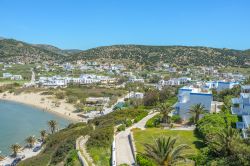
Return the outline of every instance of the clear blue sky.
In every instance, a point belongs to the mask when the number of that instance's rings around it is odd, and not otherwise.
[[[250,0],[0,0],[0,36],[9,38],[13,38],[31,43],[45,43],[54,45],[63,48],[72,48],[85,49],[99,46],[103,46],[117,44],[136,44],[159,45],[181,45],[221,47],[240,49],[245,49],[250,48]]]

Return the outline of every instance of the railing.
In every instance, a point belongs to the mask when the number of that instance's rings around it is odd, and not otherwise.
[[[136,149],[134,143],[133,133],[129,132],[131,133],[128,135],[129,142],[133,156],[135,162],[136,164]]]
[[[116,166],[117,165],[116,162],[116,147],[115,140],[114,138],[112,145],[112,163],[111,164],[112,166]]]

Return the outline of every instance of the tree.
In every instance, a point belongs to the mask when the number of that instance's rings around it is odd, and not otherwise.
[[[197,126],[197,130],[201,135],[204,138],[209,140],[212,137],[216,134],[222,132],[223,129],[226,128],[227,124],[226,125],[225,118],[220,114],[206,114],[203,118],[198,121]]]
[[[197,105],[194,105],[190,108],[189,113],[193,115],[191,116],[194,118],[194,122],[196,125],[200,117],[200,115],[206,112],[204,105],[200,104],[195,104]]]
[[[28,145],[29,148],[32,148],[34,145],[36,141],[35,137],[33,136],[28,136],[30,137],[26,138],[26,140],[25,140]]]
[[[56,131],[57,123],[55,120],[50,120],[49,122],[48,120],[48,125],[51,131],[51,135],[52,134]]]
[[[47,135],[46,130],[41,130],[40,133],[41,138],[42,142],[45,142],[46,136]]]
[[[21,145],[20,145],[16,143],[16,144],[11,145],[11,147],[10,147],[13,153],[13,157],[16,157],[18,153],[21,149],[22,148]]]
[[[174,110],[174,108],[170,106],[165,103],[163,103],[161,104],[157,107],[157,109],[163,116],[162,121],[164,123],[170,123],[170,118],[169,114]]]
[[[233,153],[233,145],[235,141],[240,140],[240,135],[238,131],[230,126],[229,125],[227,129],[226,127],[223,131],[224,132],[217,133],[213,138],[209,140],[209,145],[212,150],[219,155],[228,156],[232,155]]]
[[[166,137],[160,137],[156,139],[155,140],[154,144],[144,144],[145,149],[145,153],[144,155],[153,160],[157,163],[162,166],[170,166],[176,164],[177,162],[186,161],[186,158],[183,152],[185,149],[189,149],[190,148],[188,145],[184,144],[179,145],[175,147],[175,144],[177,140],[176,138]]]
[[[159,92],[155,90],[149,90],[149,91],[145,93],[143,100],[145,106],[155,106],[157,103],[159,99]]]

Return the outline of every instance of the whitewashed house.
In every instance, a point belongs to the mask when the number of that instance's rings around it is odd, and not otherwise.
[[[193,86],[186,86],[181,88],[180,87],[178,94],[178,101],[175,105],[175,114],[178,114],[184,120],[189,120],[189,119],[191,116],[191,114],[189,114],[189,111],[191,107],[197,104],[202,104],[209,113],[211,110],[211,106],[213,98],[211,91],[207,91]]]
[[[132,92],[129,94],[129,98],[142,99],[143,99],[144,95],[143,93],[139,92]]]
[[[10,73],[3,73],[3,78],[11,78],[13,75]]]
[[[232,114],[236,114],[241,116],[242,115],[250,115],[250,85],[244,85],[246,86],[241,86],[241,90],[240,97],[238,98],[233,98],[232,101],[232,106],[231,110]]]
[[[191,81],[191,78],[187,77],[182,77],[178,78],[172,78],[168,80],[160,80],[158,84],[162,86],[169,86],[167,85],[173,86],[178,85],[182,85]]]
[[[239,85],[239,82],[232,82],[222,81],[218,81],[218,84],[216,89],[218,92],[226,89],[230,89],[237,85]]]
[[[232,114],[235,114],[242,117],[242,122],[238,122],[237,121],[236,126],[238,129],[242,129],[243,136],[244,138],[248,138],[250,135],[246,132],[250,127],[250,85],[243,85],[245,86],[241,86],[241,93],[239,98],[233,98],[232,101],[232,105],[231,110]]]
[[[23,80],[22,75],[13,75],[11,78],[11,80],[22,80],[22,78]]]
[[[136,76],[131,76],[129,79],[130,82],[139,82],[144,83],[144,79],[142,78],[136,78]]]
[[[220,92],[220,91],[228,89],[232,89],[234,86],[239,85],[239,82],[223,81],[209,81],[205,83],[207,87],[207,88],[212,89],[216,89],[216,91]]]

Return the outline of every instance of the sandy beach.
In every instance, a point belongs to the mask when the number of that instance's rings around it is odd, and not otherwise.
[[[23,148],[18,154],[17,157],[19,157],[24,156],[24,160],[30,158],[39,154],[42,150],[42,148],[39,150],[35,152],[33,150],[34,147],[38,146],[40,147],[42,146],[41,142],[36,142],[33,148]],[[14,161],[16,157],[15,158],[10,156],[8,156],[3,159],[5,160],[0,161],[0,166],[4,166],[10,164]]]
[[[63,100],[57,100],[52,97],[54,96],[46,95],[42,95],[39,93],[22,93],[18,95],[14,95],[13,93],[4,93],[7,95],[5,95],[2,93],[0,93],[0,99],[3,100],[7,100],[17,102],[34,106],[39,108],[43,110],[43,111],[47,111],[58,115],[70,120],[75,121],[86,121],[86,119],[84,119],[78,116],[78,113],[74,113],[75,107],[71,104],[65,102],[67,101]],[[57,106],[55,105],[55,101],[59,101],[60,102],[59,106]]]

